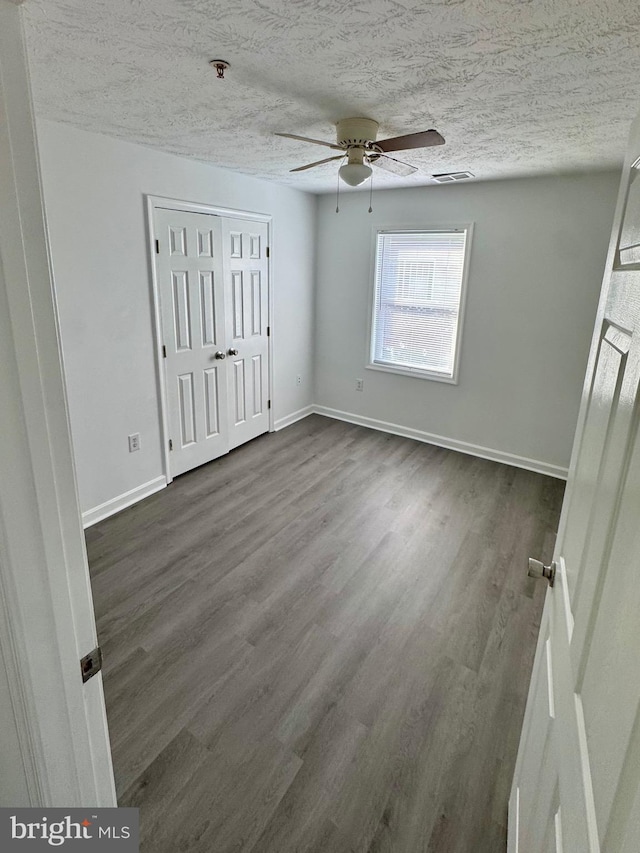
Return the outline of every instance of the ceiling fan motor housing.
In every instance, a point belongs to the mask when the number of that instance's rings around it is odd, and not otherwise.
[[[364,118],[347,118],[339,121],[336,126],[337,132],[337,144],[347,146],[364,146],[368,143],[375,142],[379,125],[375,120]]]

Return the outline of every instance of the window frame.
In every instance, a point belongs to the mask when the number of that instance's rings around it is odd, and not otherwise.
[[[463,333],[473,231],[473,222],[465,223],[445,223],[413,225],[404,227],[396,225],[388,226],[378,225],[373,227],[371,252],[368,325],[367,332],[367,351],[365,369],[457,385],[459,381],[459,372]],[[374,327],[376,316],[376,265],[378,234],[393,234],[447,232],[451,231],[464,231],[466,235],[461,288],[452,375],[422,368],[398,365],[374,361]]]

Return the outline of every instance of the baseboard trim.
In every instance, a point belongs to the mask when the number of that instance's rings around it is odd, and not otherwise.
[[[167,478],[162,475],[101,504],[83,513],[82,517],[83,525],[85,529],[130,506],[167,486]]]
[[[540,461],[493,449],[403,426],[359,415],[322,406],[312,407],[314,413],[366,427],[435,445],[467,454],[510,465],[561,479],[566,480],[568,475],[568,469]]]
[[[283,429],[314,413],[320,415],[412,439],[532,471],[565,480],[568,475],[568,469],[520,456],[407,427],[323,406],[309,405],[275,421],[274,426],[275,432]],[[163,475],[154,479],[87,511],[82,514],[83,527],[87,528],[105,519],[166,487],[168,479]]]
[[[317,409],[313,405],[309,405],[286,416],[275,421],[274,426],[274,431],[280,430],[297,422],[314,413]]]

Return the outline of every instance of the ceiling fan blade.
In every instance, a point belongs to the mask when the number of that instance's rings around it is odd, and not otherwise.
[[[325,146],[337,150],[343,150],[341,146],[331,143],[324,141],[314,139],[292,134],[276,132],[275,135],[282,137],[289,138],[310,143]]]
[[[290,170],[290,172],[297,172],[307,170],[326,163],[337,160],[340,160],[344,158],[344,155],[340,155],[338,156],[331,157],[318,161],[314,162],[310,164],[295,168]]]
[[[418,171],[417,167],[408,164],[383,154],[373,154],[368,157],[369,162],[389,172],[399,176],[408,176]]]
[[[375,146],[384,152],[404,150],[442,145],[445,141],[441,134],[433,129],[427,131],[414,133],[382,140],[376,141]]]

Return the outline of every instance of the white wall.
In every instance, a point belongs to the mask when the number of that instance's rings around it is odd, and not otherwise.
[[[620,174],[609,172],[374,192],[374,213],[368,215],[368,195],[346,192],[340,199],[340,214],[335,214],[335,197],[322,196],[318,216],[318,273],[316,311],[316,403],[358,417],[388,422],[460,442],[537,462],[549,471],[568,467],[582,384],[605,261]],[[424,227],[475,222],[458,386],[368,370],[366,346],[371,276],[372,231],[375,226]],[[355,392],[355,378],[364,378],[364,392]]]
[[[374,194],[374,214],[367,214],[368,198],[362,193],[343,193],[338,216],[333,196],[315,197],[208,165],[42,120],[38,126],[46,207],[50,230],[81,503],[84,512],[156,480],[162,473],[144,206],[144,193],[271,214],[275,218],[273,239],[275,418],[280,420],[312,403],[360,418],[368,418],[542,464],[551,470],[567,467],[619,176],[606,173],[385,191]],[[373,226],[423,226],[474,221],[475,227],[458,386],[365,370],[371,263],[371,235]],[[128,454],[127,434],[141,433],[141,452]],[[364,393],[354,391],[357,377],[365,378]]]
[[[274,376],[273,403],[276,421],[312,403],[313,389],[313,300],[316,200],[313,196],[204,164],[47,121],[38,122],[38,133],[46,208],[49,225],[81,506],[85,512],[162,476],[158,405],[152,333],[151,296],[143,194],[149,194],[273,215],[272,261],[274,296]],[[134,431],[141,433],[141,451],[129,455],[126,436]],[[303,385],[295,385],[298,373]]]

